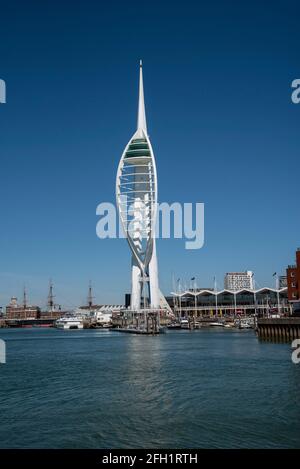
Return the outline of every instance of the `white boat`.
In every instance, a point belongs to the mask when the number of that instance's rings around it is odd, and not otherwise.
[[[214,327],[224,327],[224,323],[220,322],[211,322],[210,321],[209,326]]]
[[[176,330],[174,329],[179,329],[181,328],[181,324],[178,322],[173,322],[167,326],[167,328],[172,330],[172,329]]]
[[[251,329],[254,327],[246,321],[245,322],[241,322],[239,326],[239,329]]]
[[[240,329],[250,329],[254,328],[254,322],[253,318],[243,318],[238,321],[236,327],[238,327]]]
[[[80,319],[76,317],[62,317],[55,322],[55,327],[58,328],[67,330],[74,329],[83,329],[83,321]]]
[[[197,321],[193,323],[192,327],[195,329],[200,329],[202,326],[203,325],[199,322]]]
[[[180,327],[183,329],[189,329],[189,321],[186,319],[181,319],[180,322]]]

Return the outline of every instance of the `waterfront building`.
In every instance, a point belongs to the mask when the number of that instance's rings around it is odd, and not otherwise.
[[[244,288],[248,289],[253,290],[254,286],[253,283],[253,275],[254,275],[252,271],[248,271],[244,272],[229,272],[225,274],[224,283],[224,288],[230,290],[235,291],[240,290]]]
[[[287,296],[287,288],[277,289],[265,287],[256,290],[250,289],[242,289],[235,291],[224,289],[219,291],[207,290],[198,291],[188,290],[181,293],[173,293],[174,303],[174,314],[180,317],[185,317],[190,315],[194,317],[201,317],[217,315],[220,316],[243,314],[247,315],[256,314],[259,316],[266,316],[279,313],[288,315],[290,312],[290,307]]]
[[[296,263],[293,265],[289,265],[287,269],[287,282],[288,294],[288,298],[290,302],[296,302],[300,300],[300,248],[298,248],[296,252]]]
[[[66,314],[66,311],[62,311],[60,308],[60,310],[46,311],[42,311],[40,312],[40,316],[39,318],[44,320],[45,319],[49,319],[53,320],[58,319],[62,317]]]
[[[27,303],[22,304],[24,305],[19,305],[16,297],[12,297],[10,303],[6,307],[6,311],[5,318],[8,319],[36,319],[40,318],[40,307],[36,306],[27,305]]]
[[[131,310],[138,311],[142,308],[159,308],[163,299],[159,288],[155,233],[155,229],[157,210],[157,176],[155,160],[147,129],[144,98],[142,63],[140,61],[139,84],[139,95],[137,129],[129,141],[124,150],[118,166],[116,181],[116,200],[122,225],[132,254],[131,267],[131,289],[130,306]]]
[[[111,324],[113,315],[114,316],[118,316],[123,309],[124,311],[124,305],[102,305],[99,309],[95,311],[95,315],[96,323],[99,325],[104,325]]]

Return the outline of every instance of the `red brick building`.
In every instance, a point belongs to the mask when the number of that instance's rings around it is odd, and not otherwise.
[[[6,306],[6,319],[38,319],[40,316],[40,308],[37,306],[33,306],[25,305],[27,306],[18,305],[16,296],[11,299],[10,305]]]
[[[288,266],[287,271],[287,278],[288,296],[288,300],[293,302],[294,301],[299,301],[300,299],[300,248],[298,248],[296,252],[296,263],[297,264]]]

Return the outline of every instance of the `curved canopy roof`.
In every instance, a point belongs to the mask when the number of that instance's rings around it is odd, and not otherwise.
[[[277,290],[277,289],[272,288],[268,287],[264,287],[256,290],[247,289],[243,289],[235,291],[230,290],[226,289],[223,289],[219,291],[207,290],[195,291],[189,290],[185,290],[185,291],[180,293],[178,292],[172,292],[170,293],[174,296],[181,296],[179,297],[188,296],[195,296],[210,295],[217,296],[225,293],[228,294],[237,295],[242,293],[246,293],[255,294],[272,292],[277,293],[283,293],[287,291],[287,287],[282,288]]]

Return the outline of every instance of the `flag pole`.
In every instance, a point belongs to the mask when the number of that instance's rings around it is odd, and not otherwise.
[[[279,278],[277,274],[276,277],[276,281],[277,297],[277,302],[278,308],[277,306],[278,312],[279,315],[280,313],[280,302],[279,287]]]
[[[215,298],[215,303],[216,313],[215,313],[217,317],[218,300],[217,295],[217,286],[216,275],[214,278],[214,282]]]

